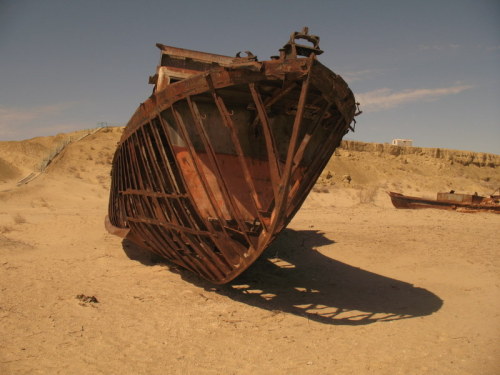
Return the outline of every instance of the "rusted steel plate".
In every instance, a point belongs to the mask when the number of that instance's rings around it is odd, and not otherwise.
[[[317,61],[316,56],[320,54],[319,39],[305,31],[294,33],[277,58],[260,62],[249,52],[247,57],[230,57],[159,45],[162,55],[162,65],[150,80],[156,86],[153,95],[140,105],[130,120],[118,145],[113,162],[109,209],[106,226],[110,232],[121,236],[215,283],[226,283],[244,271],[264,250],[295,215],[343,136],[348,132],[356,110],[355,98],[343,79]],[[296,44],[301,38],[311,44]]]

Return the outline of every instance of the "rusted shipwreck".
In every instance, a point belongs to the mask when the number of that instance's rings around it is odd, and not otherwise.
[[[310,35],[306,27],[301,33],[294,32],[279,54],[266,61],[260,61],[248,51],[245,56],[229,57],[156,44],[161,51],[161,62],[150,81],[154,86],[153,94],[138,108],[128,123],[114,155],[107,227],[110,232],[125,238],[150,251],[166,258],[212,282],[221,284],[230,281],[250,266],[293,217],[300,207],[335,149],[351,127],[357,108],[353,94],[343,79],[320,63],[315,57],[323,52],[319,47],[319,37]]]
[[[477,212],[482,211],[500,213],[500,195],[491,195],[490,197],[486,197],[475,194],[458,194],[453,191],[446,193],[437,193],[437,199],[430,199],[403,195],[403,194],[392,192],[388,192],[389,195],[393,204],[396,208],[411,209],[432,208],[458,211],[465,212]]]

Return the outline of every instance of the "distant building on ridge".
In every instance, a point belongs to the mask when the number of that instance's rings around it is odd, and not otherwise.
[[[393,139],[392,141],[392,145],[401,146],[410,146],[410,148],[413,144],[413,140],[409,139]]]

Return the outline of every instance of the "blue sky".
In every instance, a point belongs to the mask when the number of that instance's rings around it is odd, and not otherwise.
[[[93,127],[99,122],[125,124],[138,105],[150,95],[152,87],[147,84],[148,76],[153,74],[159,59],[158,43],[233,56],[237,51],[250,50],[262,60],[268,59],[287,41],[291,32],[308,25],[311,33],[321,36],[320,46],[325,52],[318,60],[346,79],[365,112],[359,117],[355,133],[350,133],[346,138],[369,142],[389,142],[394,138],[411,138],[416,146],[450,148],[500,154],[500,0],[340,1],[238,1],[168,1],[148,0],[138,1],[0,0],[0,140],[16,140]]]

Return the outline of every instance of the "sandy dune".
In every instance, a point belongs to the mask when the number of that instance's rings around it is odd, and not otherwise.
[[[106,233],[102,224],[107,210],[110,161],[122,129],[108,128],[69,145],[38,178],[17,188],[15,183],[31,172],[68,134],[19,142],[0,142],[0,374],[418,374],[500,374],[500,260],[500,215],[485,213],[470,214],[435,210],[395,210],[384,191],[390,190],[426,196],[451,189],[488,194],[500,186],[500,156],[447,150],[394,148],[390,146],[347,142],[338,150],[296,218],[254,266],[229,285],[215,287],[158,258],[148,256],[134,246]]]

